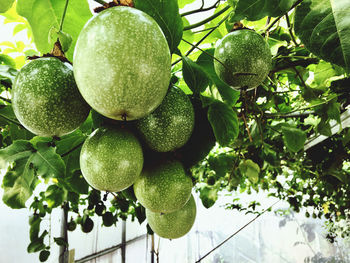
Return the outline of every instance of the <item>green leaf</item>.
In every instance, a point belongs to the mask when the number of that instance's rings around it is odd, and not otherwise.
[[[280,16],[288,12],[292,6],[297,0],[240,0],[236,3],[235,16],[235,20],[237,21],[241,20],[245,18],[251,21],[261,20],[260,19],[266,16],[275,17]]]
[[[295,31],[296,33],[308,49],[313,53],[323,59],[343,67],[348,71],[350,70],[350,21],[348,18],[350,11],[350,2],[347,0],[306,0],[296,9],[295,18]]]
[[[334,102],[328,104],[327,110],[327,114],[329,119],[333,119],[337,121],[340,125],[341,124],[340,113],[340,109],[341,105],[337,102],[336,102],[332,101]]]
[[[239,164],[239,168],[242,174],[246,176],[251,182],[255,184],[258,183],[259,179],[260,168],[258,164],[249,159],[243,161]]]
[[[192,3],[196,0],[178,0],[179,8],[181,9],[188,4]]]
[[[45,249],[44,238],[49,233],[45,230],[42,234],[41,236],[34,240],[28,245],[27,250],[28,253],[34,253],[39,251]]]
[[[222,153],[217,156],[213,157],[214,156],[210,156],[208,159],[208,162],[210,166],[210,169],[215,171],[216,175],[219,177],[223,177],[228,173],[230,173],[233,167],[233,162],[234,164],[235,157],[226,153]]]
[[[42,250],[39,255],[39,258],[40,262],[44,262],[47,261],[47,260],[50,255],[50,251],[46,250]]]
[[[178,4],[177,0],[134,0],[135,9],[136,8],[143,11],[149,15],[154,18],[161,28],[167,40],[171,54],[175,51],[181,40],[183,33],[183,23],[179,11]]]
[[[319,123],[316,128],[317,132],[321,134],[322,135],[329,137],[332,136],[332,133],[330,125],[329,120],[320,119],[322,120]]]
[[[51,185],[46,189],[45,194],[45,199],[47,203],[49,208],[54,208],[59,206],[66,200],[67,196],[67,191],[56,185]]]
[[[55,153],[55,149],[51,147],[45,142],[38,142],[35,149],[29,141],[18,140],[8,147],[4,149],[0,150],[0,167],[7,170],[3,180],[3,185],[4,191],[3,200],[5,204],[13,208],[25,208],[25,203],[32,194],[36,184],[36,175],[40,176],[46,179],[52,177],[60,178],[65,176],[65,164],[59,155]]]
[[[202,202],[204,207],[209,208],[214,205],[218,197],[218,190],[214,188],[205,186],[204,187],[200,189],[200,198]]]
[[[50,28],[59,28],[62,15],[64,9],[65,1],[41,0],[17,0],[17,13],[27,19],[33,32],[34,40],[37,49],[42,53],[47,53],[52,50],[53,46],[48,42]],[[87,21],[92,16],[87,1],[75,0],[71,0],[69,3],[63,26],[62,30],[71,36],[73,40],[72,45],[67,54],[68,59],[72,61],[74,47],[78,36],[81,30]]]
[[[209,79],[205,71],[197,64],[192,61],[192,60],[185,56],[182,57],[183,64],[183,68],[182,70],[184,79],[189,88],[191,89],[194,94],[197,94],[203,92],[209,84]]]
[[[220,102],[221,101],[217,101],[210,105],[208,111],[208,119],[213,129],[216,139],[221,146],[229,146],[237,137],[239,133],[239,127],[237,114],[233,110],[233,109],[224,103]]]
[[[0,13],[5,13],[7,10],[11,8],[14,2],[14,0],[0,0]]]
[[[216,86],[221,96],[225,103],[233,107],[239,98],[240,94],[240,92],[233,89],[219,78],[215,72],[213,60],[214,53],[215,49],[213,47],[212,49],[208,49],[199,56],[196,62],[196,63],[202,67],[202,68],[207,74],[211,80],[212,84]]]
[[[41,142],[36,145],[37,151],[34,155],[32,162],[37,169],[36,171],[38,175],[43,177],[45,179],[53,177],[58,178],[63,178],[65,174],[65,165],[60,155],[59,155],[55,152],[55,148],[48,145],[47,143]]]
[[[303,149],[305,143],[307,138],[305,132],[297,128],[287,126],[283,126],[282,129],[283,136],[284,142],[286,146],[289,150],[293,152],[297,152]]]
[[[37,239],[39,235],[40,229],[40,224],[42,220],[40,216],[36,214],[35,214],[31,216],[29,221],[30,225],[30,229],[29,231],[30,237],[30,241],[33,241]]]
[[[16,209],[25,207],[25,203],[32,194],[35,187],[34,167],[32,163],[33,155],[33,147],[29,142],[25,141],[16,141],[11,145],[4,149],[0,150],[0,165],[1,169],[8,169],[4,177],[2,186],[4,190],[4,194],[2,198],[5,204],[11,207]]]
[[[64,238],[60,237],[54,237],[54,241],[57,245],[62,246],[66,246],[67,248],[68,244]]]

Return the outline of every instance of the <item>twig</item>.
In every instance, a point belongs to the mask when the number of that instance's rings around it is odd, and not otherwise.
[[[252,136],[251,135],[250,130],[247,123],[245,116],[245,114],[243,111],[242,116],[242,117],[244,121],[247,132],[249,137],[249,141],[252,142],[253,142]]]
[[[192,53],[193,49],[194,51],[197,46],[198,46],[213,32],[229,17],[229,14],[228,14],[216,25],[217,26],[212,28],[214,29],[212,29],[205,35],[194,45],[192,47],[186,54],[187,57],[190,53]],[[179,59],[173,63],[172,62],[172,66],[176,65],[178,63],[183,59],[181,58]]]
[[[0,99],[9,103],[11,103],[11,100],[7,98],[5,98],[1,96],[0,95]]]
[[[284,15],[277,17],[264,31],[265,33],[269,31],[283,16]],[[286,11],[286,14],[291,10],[300,4],[303,0],[298,0],[290,9],[287,13]]]
[[[190,25],[186,27],[184,27],[184,31],[193,29],[194,28],[201,26],[210,21],[214,19],[219,16],[225,12],[230,8],[232,7],[228,5],[226,6],[221,10],[216,13],[215,13],[211,16],[199,22],[192,25]]]
[[[216,3],[209,7],[205,8],[204,7],[204,1],[202,1],[202,5],[201,8],[197,9],[182,13],[181,15],[182,17],[196,13],[201,12],[207,11],[217,7],[217,6],[220,1],[221,0],[218,0]]]
[[[77,149],[81,146],[82,146],[84,142],[82,142],[80,143],[67,152],[62,154],[61,156],[62,158],[68,155]]]
[[[296,45],[294,46],[298,46],[298,43],[297,43],[293,32],[292,29],[288,13],[285,15],[288,28],[290,35],[292,39],[292,42]]]

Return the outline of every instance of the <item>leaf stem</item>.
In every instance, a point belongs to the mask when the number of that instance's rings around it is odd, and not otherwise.
[[[290,35],[292,39],[292,42],[296,45],[294,46],[299,46],[298,43],[297,43],[293,32],[292,29],[288,13],[285,15],[288,28]]]
[[[187,57],[193,50],[194,50],[213,32],[229,17],[229,14],[228,14],[214,27],[205,35],[195,44],[192,47],[186,54]],[[178,63],[183,59],[181,58],[179,59],[173,63],[172,62],[172,66],[176,65]]]
[[[68,155],[83,145],[84,142],[82,142],[80,143],[65,153],[64,152],[61,156],[62,158]]]
[[[196,13],[201,12],[207,11],[217,7],[217,6],[220,1],[221,0],[218,0],[216,3],[209,7],[205,8],[204,8],[202,4],[201,8],[197,9],[182,13],[181,15],[182,17]]]
[[[59,32],[60,31],[62,31],[64,21],[68,5],[69,1],[70,0],[66,0],[66,1],[62,17],[60,24]]]
[[[225,12],[230,8],[232,7],[228,5],[226,6],[221,10],[216,13],[215,13],[211,16],[199,22],[192,25],[190,25],[186,27],[184,27],[183,31],[194,29],[192,28],[196,28],[203,25],[219,16]]]

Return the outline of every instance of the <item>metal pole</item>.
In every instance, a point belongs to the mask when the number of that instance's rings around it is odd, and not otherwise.
[[[68,233],[67,229],[68,211],[68,204],[66,201],[62,206],[61,225],[61,238],[62,236],[67,244],[68,244]],[[68,251],[67,246],[63,245],[65,246],[60,246],[59,255],[59,263],[68,263],[68,258],[69,254]]]
[[[123,263],[127,262],[125,261],[126,251],[126,222],[124,219],[122,222],[122,245],[121,249],[122,263]]]

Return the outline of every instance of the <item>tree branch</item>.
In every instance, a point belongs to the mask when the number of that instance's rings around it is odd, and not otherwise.
[[[221,10],[216,13],[215,13],[211,16],[199,22],[192,25],[190,25],[186,27],[184,27],[184,31],[193,29],[194,28],[201,26],[214,19],[219,16],[225,12],[230,8],[232,7],[228,5],[226,6]]]
[[[272,74],[277,72],[280,71],[291,68],[295,68],[297,66],[301,66],[306,67],[311,64],[315,64],[319,62],[319,59],[317,58],[309,58],[305,59],[293,61],[286,65],[279,67],[277,67],[271,70],[270,73],[272,73]]]
[[[205,8],[204,8],[202,4],[201,8],[197,9],[182,13],[181,15],[182,17],[196,13],[201,12],[207,11],[217,7],[217,6],[220,1],[221,0],[218,0],[216,3],[209,7]]]
[[[107,3],[102,0],[93,0],[96,2],[102,5],[106,4]]]
[[[62,154],[61,156],[62,158],[68,155],[83,145],[84,142],[82,142],[80,143],[67,152]]]

